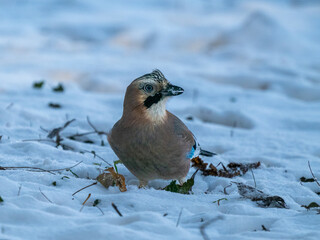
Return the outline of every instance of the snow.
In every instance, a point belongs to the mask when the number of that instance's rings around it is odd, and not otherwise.
[[[0,166],[26,166],[47,169],[67,168],[82,162],[71,170],[80,177],[78,178],[69,171],[54,174],[21,170],[0,170],[0,196],[4,200],[0,205],[0,239],[203,239],[201,228],[210,239],[320,239],[319,216],[316,210],[300,207],[314,202],[320,204],[319,194],[320,189],[315,182],[301,183],[299,177],[311,178],[308,160],[316,177],[320,178],[320,1],[238,1],[158,1],[124,0],[111,2],[75,0],[20,1],[2,0],[0,4],[0,137]],[[158,190],[171,182],[162,180],[151,181],[147,189],[138,189],[138,181],[123,165],[118,164],[119,173],[125,175],[128,191],[121,193],[117,187],[105,188],[99,184],[82,191],[73,197],[74,192],[90,184],[108,165],[89,152],[93,151],[111,164],[117,159],[104,136],[88,135],[82,140],[92,140],[93,144],[66,139],[62,142],[76,150],[67,151],[49,142],[23,140],[45,138],[47,134],[41,127],[48,130],[62,126],[67,120],[77,119],[60,134],[65,137],[77,133],[92,131],[86,117],[101,131],[109,131],[121,115],[125,87],[134,79],[157,68],[174,84],[184,88],[185,93],[168,101],[168,109],[182,119],[193,132],[204,149],[218,153],[215,157],[202,159],[213,164],[234,162],[247,163],[261,161],[262,166],[253,171],[258,189],[269,195],[283,197],[288,209],[261,208],[254,202],[239,195],[235,184],[227,188],[228,196],[222,191],[233,181],[255,186],[251,172],[232,179],[197,174],[191,196]],[[42,79],[46,80],[42,89],[33,89],[31,84]],[[66,90],[61,93],[51,91],[60,81]],[[48,108],[49,103],[61,103],[62,109]],[[100,210],[92,205],[95,199],[101,199]],[[117,214],[110,203],[115,203],[123,217]],[[80,212],[82,205],[90,192],[91,197]],[[196,170],[191,168],[188,177]],[[224,198],[218,205],[215,201]],[[262,225],[269,230],[263,232]],[[180,212],[181,218],[176,227]]]

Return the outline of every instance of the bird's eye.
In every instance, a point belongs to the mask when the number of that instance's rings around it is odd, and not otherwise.
[[[152,85],[148,84],[147,84],[144,86],[144,90],[149,93],[153,91],[153,89],[154,89]]]

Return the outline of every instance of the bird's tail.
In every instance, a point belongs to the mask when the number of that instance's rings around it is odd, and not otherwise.
[[[200,155],[204,156],[211,157],[215,155],[217,155],[217,154],[212,152],[201,149],[200,150]]]

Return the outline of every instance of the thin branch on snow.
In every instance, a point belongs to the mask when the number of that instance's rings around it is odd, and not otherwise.
[[[40,125],[40,129],[48,133],[50,131],[46,129],[41,126]]]
[[[111,167],[113,166],[109,163],[107,161],[97,154],[96,153],[95,151],[91,151],[85,150],[82,152],[89,153],[90,153],[94,155],[94,158],[97,157],[101,160],[106,163]]]
[[[81,164],[83,161],[81,161],[79,162],[74,165],[70,167],[58,169],[49,170],[52,171],[64,171],[64,170],[68,171],[73,168]]]
[[[63,140],[60,136],[56,138],[56,141],[55,141],[51,139],[26,139],[21,141],[26,142],[30,142],[34,141],[41,142],[50,142],[56,144],[56,147],[61,146],[64,150],[68,150],[75,151],[75,149],[65,144],[61,143],[62,139]]]
[[[229,195],[226,190],[228,188],[232,186],[232,183],[231,183],[225,187],[224,188],[224,193],[225,195]]]
[[[98,131],[96,127],[92,124],[88,116],[87,115],[87,120],[88,124],[92,127],[97,134],[102,135],[106,135],[109,133],[102,131]]]
[[[48,133],[47,137],[49,138],[45,139],[26,139],[21,141],[26,142],[31,141],[44,142],[48,142],[52,143],[56,145],[56,147],[61,146],[65,150],[77,151],[74,148],[62,143],[63,137],[60,136],[60,133],[73,122],[77,119],[73,119],[68,121],[61,127],[55,128],[54,129],[50,131],[42,127],[40,127],[42,130]],[[66,137],[73,140],[76,140],[73,138],[91,134],[106,135],[107,135],[107,132],[97,130],[97,129],[91,122],[88,116],[87,117],[87,121],[90,126],[94,131],[87,132],[83,133],[79,133],[68,136]],[[111,167],[112,167],[112,165],[100,156],[93,151],[81,150],[78,152],[83,153],[90,153],[94,155],[94,157],[97,157]],[[53,139],[55,136],[55,140]]]
[[[255,187],[256,189],[256,182],[254,174],[252,169],[250,169],[253,177]]]
[[[26,142],[34,141],[41,142],[45,141],[46,142],[50,142],[55,143],[55,141],[51,139],[25,139],[21,141]]]
[[[206,235],[205,228],[206,228],[211,224],[219,220],[223,219],[223,216],[218,216],[206,222],[202,225],[201,224],[200,231],[200,232],[204,240],[210,240],[210,239],[207,234]]]
[[[119,210],[118,210],[117,206],[113,203],[111,204],[114,209],[118,214],[120,217],[124,217],[123,216]]]
[[[22,185],[20,184],[18,192],[18,194],[16,195],[20,196],[20,192],[21,192]]]
[[[47,172],[54,175],[56,174],[53,172],[57,172],[67,170],[67,171],[77,166],[83,162],[84,161],[81,161],[70,167],[58,169],[55,169],[49,170],[36,167],[24,167],[26,166],[18,167],[6,167],[0,166],[0,170],[13,170],[26,169],[27,171],[36,172]]]
[[[104,215],[105,215],[101,208],[98,206],[94,206],[97,207],[99,209],[103,216]]]
[[[0,170],[15,170],[26,169],[27,171],[36,172],[47,172],[54,175],[56,174],[50,171],[52,170],[48,170],[36,167],[4,167],[0,166]]]
[[[53,203],[41,190],[39,186],[39,190],[41,194],[45,197],[48,202]]]
[[[74,137],[78,137],[94,134],[103,135],[107,135],[107,132],[101,131],[100,131],[93,125],[88,116],[87,117],[87,121],[90,126],[93,130],[94,131],[92,131],[81,133],[74,134],[67,137],[67,138],[72,139],[76,138]]]
[[[182,207],[181,210],[179,214],[178,221],[177,219],[176,227],[178,227],[180,222],[181,217],[183,209]]]
[[[68,121],[61,127],[55,128],[51,131],[49,133],[47,136],[48,138],[59,137],[60,132],[64,130],[67,127],[73,122],[77,119],[73,119]]]
[[[237,185],[238,191],[241,196],[257,203],[260,207],[269,208],[288,208],[284,200],[284,199],[279,196],[266,194],[260,190],[257,189],[248,185],[238,182],[231,182]]]
[[[87,135],[94,134],[97,132],[95,131],[90,131],[92,132],[79,133],[68,136],[66,137],[70,139],[77,137],[86,136]]]
[[[216,166],[216,168],[220,165],[223,167],[224,171],[228,172],[227,168],[226,168],[222,162],[219,162]]]
[[[60,136],[60,133],[73,122],[76,120],[74,119],[71,120],[66,122],[62,127],[54,128],[54,129],[50,131],[42,127],[40,127],[42,130],[48,133],[47,137],[50,139],[26,139],[22,141],[25,142],[32,141],[43,142],[48,142],[56,144],[56,147],[61,146],[65,150],[77,151],[74,148],[62,143],[63,137]],[[94,131],[87,132],[83,133],[79,133],[68,136],[65,138],[71,139],[76,141],[75,137],[79,137],[92,134],[105,135],[107,135],[107,132],[97,130],[97,129],[91,122],[89,118],[90,117],[87,117],[87,121],[90,126]],[[86,152],[94,155],[94,157],[98,157],[99,159],[103,161],[111,167],[112,165],[100,156],[93,151],[83,150],[78,151],[82,153]],[[53,140],[54,136],[57,139]]]
[[[55,128],[48,133],[47,137],[51,139],[53,139],[55,136],[56,140],[55,138],[56,147],[61,146],[62,146],[63,149],[68,150],[75,150],[71,147],[63,144],[60,142],[64,139],[60,136],[60,132],[61,132],[66,128],[73,122],[77,119],[73,119],[69,121],[68,121],[61,127]]]
[[[320,185],[320,184],[314,174],[311,167],[310,162],[311,161],[308,161],[308,165],[311,173],[313,177],[313,178],[317,184],[319,187]]]
[[[75,151],[75,149],[65,144],[61,143],[62,138],[59,137],[58,139],[60,140],[56,141],[55,141],[51,139],[27,139],[22,141],[24,142],[33,141],[42,142],[42,141],[46,142],[50,142],[58,145],[55,146],[62,146],[63,149],[67,150]],[[112,167],[112,165],[100,156],[94,151],[82,150],[78,151],[81,153],[90,153],[94,155],[94,157],[98,157],[101,160],[107,164],[111,167]]]
[[[234,121],[233,125],[230,132],[230,137],[233,137],[234,136],[234,132],[237,126],[237,121]]]
[[[95,182],[91,184],[78,190],[72,194],[72,196],[76,195],[76,194],[85,189],[97,184],[99,182]]]
[[[261,225],[263,231],[265,231],[269,232],[271,230],[267,229],[264,225]]]
[[[14,104],[15,103],[10,103],[6,108],[6,110],[10,109]]]
[[[82,206],[80,210],[80,213],[82,211],[85,206],[86,203],[91,196],[91,193],[89,193],[86,199],[82,204]]]

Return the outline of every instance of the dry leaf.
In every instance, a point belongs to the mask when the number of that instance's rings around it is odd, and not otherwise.
[[[260,162],[250,163],[245,164],[232,162],[230,163],[226,166],[234,171],[241,171],[241,174],[244,175],[247,171],[251,169],[255,169],[259,167],[260,167],[261,163]]]
[[[271,196],[255,188],[245,184],[236,182],[231,182],[236,184],[240,195],[245,198],[247,198],[257,203],[260,207],[273,208],[287,208],[286,204],[283,198],[282,198],[278,196]]]
[[[229,163],[227,167],[225,167],[221,162],[222,169],[217,170],[219,169],[212,164],[209,165],[209,167],[208,167],[208,163],[205,163],[200,157],[196,157],[191,160],[192,164],[192,167],[194,167],[200,170],[204,176],[215,176],[220,177],[233,178],[233,177],[245,174],[248,170],[255,168],[257,168],[260,166],[260,162],[254,163],[245,164],[239,163]],[[218,166],[220,165],[219,163]]]
[[[115,172],[113,167],[109,167],[111,168],[106,169],[107,173],[100,174],[97,178],[97,181],[101,183],[105,188],[109,188],[111,186],[118,186],[120,191],[123,192],[127,191],[126,187],[125,180],[124,176]]]

